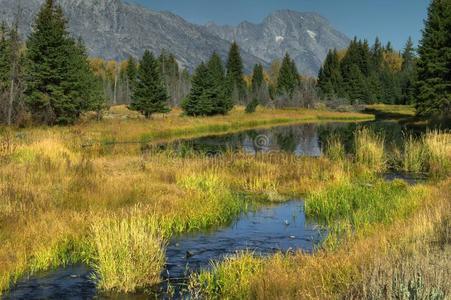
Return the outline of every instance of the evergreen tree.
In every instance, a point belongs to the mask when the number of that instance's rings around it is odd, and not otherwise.
[[[227,80],[229,87],[229,92],[231,95],[235,93],[238,96],[237,99],[232,99],[232,101],[242,101],[246,94],[245,84],[243,76],[243,63],[241,58],[240,51],[238,44],[235,42],[231,45],[229,53],[226,67],[227,71]]]
[[[278,78],[277,83],[277,93],[280,95],[287,95],[291,98],[296,88],[299,86],[300,82],[299,74],[297,70],[295,62],[291,58],[289,54],[287,53],[284,58],[280,69]]]
[[[340,63],[336,49],[329,51],[329,52],[323,65],[320,70],[318,78],[318,85],[323,95],[327,97],[336,97],[341,95],[342,82],[342,78],[340,70]]]
[[[231,96],[228,89],[228,84],[226,80],[226,73],[221,58],[217,53],[214,52],[207,64],[202,64],[197,68],[193,77],[191,91],[187,99],[182,103],[182,107],[187,115],[195,116],[199,116],[203,115],[207,116],[219,114],[225,114],[233,108],[233,104],[231,100]]]
[[[4,22],[0,26],[0,124],[4,123],[5,125],[7,122],[8,96],[10,81],[11,66],[10,61],[11,44],[8,36],[9,30]]]
[[[264,73],[263,66],[260,64],[256,64],[254,67],[253,71],[252,80],[252,92],[257,92],[262,86],[264,82]]]
[[[201,63],[196,69],[192,78],[192,85],[190,93],[186,99],[182,103],[182,108],[186,114],[192,116],[196,116],[209,115],[213,109],[213,105],[210,97],[210,93],[212,86],[212,82],[209,71],[207,67],[204,63]]]
[[[133,90],[132,101],[130,109],[141,112],[146,118],[150,118],[155,113],[166,113],[170,111],[167,105],[168,97],[167,93],[160,76],[158,63],[153,54],[146,50],[139,65],[136,83]]]
[[[359,103],[368,98],[368,92],[366,88],[366,81],[364,76],[359,68],[357,64],[352,64],[350,68],[346,78],[347,82],[347,93],[352,104]]]
[[[412,39],[409,37],[405,47],[402,55],[403,61],[401,69],[400,80],[401,82],[402,104],[413,104],[415,100],[415,90],[417,77],[416,62],[415,51]]]
[[[256,110],[259,104],[259,103],[258,99],[254,97],[251,102],[249,102],[245,109],[245,112],[248,113],[254,113]]]
[[[132,91],[136,82],[138,69],[137,64],[134,58],[130,56],[128,60],[126,72],[126,75],[128,84],[128,88]]]
[[[224,67],[221,59],[219,55],[215,52],[214,52],[207,65],[210,81],[211,79],[211,90],[209,94],[211,98],[212,106],[212,111],[208,114],[212,115],[217,114],[225,114],[230,111],[233,107],[232,99],[228,92],[225,80],[226,79],[225,75],[226,75]]]
[[[46,0],[37,16],[33,30],[27,42],[26,88],[27,103],[33,116],[36,121],[48,124],[66,124],[73,123],[82,112],[90,108],[91,100],[89,91],[93,87],[91,79],[92,72],[89,67],[86,54],[82,46],[70,37],[66,29],[66,22],[61,7],[55,4],[53,0]]]
[[[418,114],[424,116],[436,115],[449,116],[451,113],[451,15],[451,2],[448,0],[432,0],[428,10],[428,14],[419,48],[417,98],[416,96]]]
[[[381,68],[383,67],[384,59],[384,51],[381,43],[378,37],[377,37],[375,41],[374,45],[371,50],[371,70],[376,73],[380,72]]]

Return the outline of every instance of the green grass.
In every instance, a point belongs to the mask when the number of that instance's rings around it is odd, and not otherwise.
[[[112,291],[131,292],[160,283],[160,273],[164,266],[165,260],[165,249],[166,241],[162,233],[156,218],[147,215],[141,216],[138,212],[128,217],[120,219],[113,217],[102,218],[96,221],[92,225],[93,241],[95,245],[96,249],[94,268],[96,272],[96,279],[98,288],[102,290]]]
[[[365,127],[360,129],[355,132],[354,143],[355,158],[356,162],[365,166],[377,172],[381,172],[385,170],[386,166],[386,160],[384,146],[384,137],[380,135]]]
[[[412,192],[411,188],[403,180],[396,180],[392,182],[387,182],[381,179],[373,181],[355,181],[338,185],[325,190],[310,194],[306,199],[305,204],[305,209],[307,217],[317,221],[325,227],[328,231],[328,236],[324,243],[324,246],[333,249],[341,245],[345,238],[350,238],[357,233],[363,233],[376,224],[391,224],[396,220],[403,219],[409,216],[417,209],[421,202],[419,198],[421,195],[421,190],[415,190],[419,194],[414,197],[408,197]]]

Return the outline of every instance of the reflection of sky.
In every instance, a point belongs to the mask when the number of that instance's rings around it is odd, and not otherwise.
[[[236,251],[249,250],[259,254],[269,254],[279,251],[285,252],[290,250],[294,251],[298,250],[313,251],[314,247],[322,238],[322,234],[317,226],[306,221],[302,203],[294,201],[267,207],[252,213],[245,214],[231,226],[208,233],[197,233],[173,239],[169,244],[167,250],[167,264],[169,277],[183,277],[187,268],[193,270],[208,267],[211,260],[220,260],[226,256],[233,255]],[[191,253],[188,258],[185,253]]]

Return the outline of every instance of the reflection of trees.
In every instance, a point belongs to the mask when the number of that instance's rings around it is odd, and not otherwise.
[[[320,126],[318,131],[321,145],[324,145],[327,140],[332,136],[339,137],[345,147],[345,151],[348,153],[352,152],[354,143],[354,134],[357,129],[363,127],[367,127],[379,134],[384,136],[385,140],[387,146],[401,146],[405,135],[411,133],[415,135],[420,135],[425,132],[426,128],[414,128],[402,125],[395,121],[376,121],[372,122],[368,122],[356,124],[357,123],[341,124],[329,124]]]
[[[290,153],[294,153],[297,147],[299,140],[295,133],[295,129],[291,127],[292,128],[286,128],[288,129],[284,132],[279,132],[275,133],[275,139],[278,146],[280,150],[285,151]]]

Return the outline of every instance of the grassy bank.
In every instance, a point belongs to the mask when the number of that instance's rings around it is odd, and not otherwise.
[[[374,115],[355,113],[343,113],[318,110],[296,109],[273,109],[259,108],[256,113],[246,114],[243,107],[236,107],[228,115],[209,117],[193,117],[183,116],[181,111],[177,109],[168,114],[162,115],[155,115],[151,120],[143,119],[139,114],[129,111],[124,105],[111,108],[102,121],[98,122],[91,120],[88,115],[85,120],[74,126],[54,128],[45,127],[20,130],[19,135],[24,142],[29,143],[42,140],[51,136],[65,141],[67,146],[95,146],[104,144],[125,143],[142,143],[166,141],[178,138],[187,138],[215,134],[223,134],[248,129],[269,127],[277,125],[284,125],[313,122],[341,121],[339,122],[374,120]]]
[[[379,116],[397,118],[403,118],[414,117],[416,114],[416,110],[415,106],[411,105],[396,105],[378,104],[374,104],[372,105],[366,105],[365,108],[368,113],[374,114]]]

